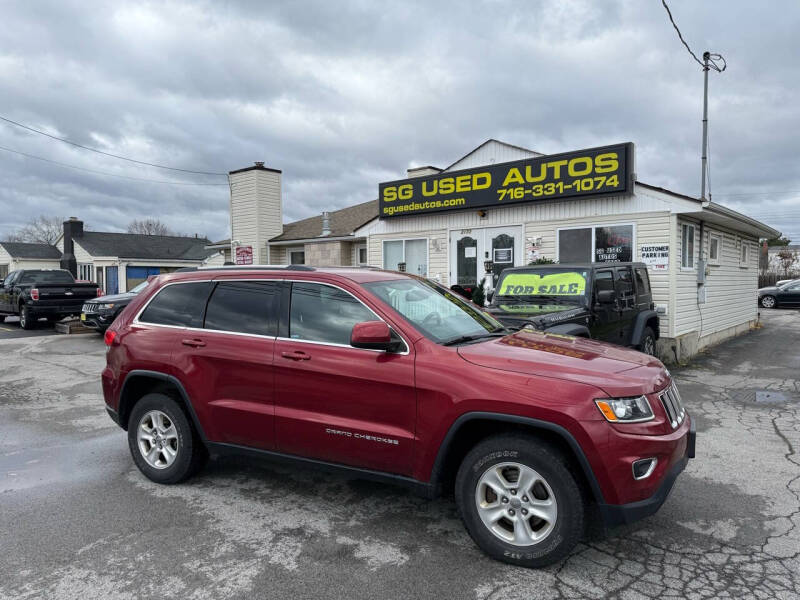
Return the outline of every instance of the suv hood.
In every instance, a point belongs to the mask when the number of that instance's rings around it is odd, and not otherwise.
[[[664,387],[669,379],[667,371],[658,359],[636,351],[588,339],[525,329],[505,337],[459,347],[457,352],[464,360],[483,367],[573,381],[592,385],[612,396],[633,396],[651,392]]]
[[[585,306],[578,305],[570,307],[564,305],[540,303],[542,304],[531,303],[529,304],[511,305],[507,307],[497,306],[490,307],[489,312],[496,318],[505,323],[521,326],[531,324],[538,329],[545,329],[566,322],[583,322],[584,317],[589,317],[590,313]]]
[[[135,298],[137,294],[129,293],[121,293],[123,294],[107,295],[100,296],[96,299],[96,303],[114,303],[126,301],[130,301],[131,299]]]

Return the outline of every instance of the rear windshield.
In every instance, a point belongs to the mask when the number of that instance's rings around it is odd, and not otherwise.
[[[58,270],[49,271],[43,270],[35,270],[33,271],[25,271],[17,283],[26,284],[32,283],[43,284],[71,284],[76,281],[68,271]]]
[[[591,292],[590,274],[588,269],[563,269],[553,268],[539,269],[533,268],[529,270],[505,272],[500,276],[492,303],[496,305],[521,304],[540,304],[544,302],[558,305],[571,304],[583,304]]]

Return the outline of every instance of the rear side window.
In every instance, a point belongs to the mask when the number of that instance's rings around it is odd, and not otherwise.
[[[606,290],[614,290],[613,274],[611,270],[598,270],[595,274],[595,281],[596,289],[598,292]]]
[[[291,338],[313,341],[349,345],[353,326],[358,322],[379,320],[366,306],[349,293],[334,287],[315,283],[293,283],[291,296],[290,327],[289,334]]]
[[[229,281],[218,283],[213,292],[207,306],[204,327],[208,329],[271,336],[277,336],[277,318],[279,302],[279,283],[270,281]]]
[[[649,294],[650,292],[649,278],[646,269],[642,268],[637,268],[635,270],[636,282],[639,295],[640,294]]]
[[[19,283],[24,284],[36,283],[49,284],[73,284],[75,281],[70,272],[55,270],[53,271],[24,271],[22,276],[19,279]]]
[[[161,289],[151,301],[139,318],[141,322],[164,325],[191,327],[200,327],[203,319],[203,313],[211,283],[207,282],[193,282],[169,285]]]

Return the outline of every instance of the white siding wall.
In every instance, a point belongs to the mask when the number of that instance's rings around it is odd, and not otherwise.
[[[675,281],[674,292],[676,309],[673,337],[696,331],[700,338],[757,319],[756,291],[758,284],[758,239],[724,228],[707,224],[704,228],[702,249],[704,258],[708,259],[708,241],[710,232],[722,236],[722,245],[719,265],[707,265],[706,302],[697,306],[697,260],[700,256],[700,227],[698,222],[685,218],[673,217],[676,243],[674,255]],[[681,226],[685,223],[695,224],[695,266],[687,269],[681,268],[682,242]],[[739,257],[742,243],[749,244],[748,260],[746,265],[740,265]]]
[[[11,257],[5,249],[0,245],[0,266],[6,267],[0,272],[0,276],[2,276],[2,273],[8,273],[15,269],[11,268],[12,261]]]
[[[491,140],[468,155],[456,162],[447,169],[447,171],[469,169],[475,167],[479,167],[488,165],[525,159],[543,155],[537,152],[517,147]]]
[[[243,245],[253,245],[255,263],[268,263],[266,241],[282,233],[281,174],[271,171],[254,169],[231,175],[231,214],[233,239],[238,241]]]

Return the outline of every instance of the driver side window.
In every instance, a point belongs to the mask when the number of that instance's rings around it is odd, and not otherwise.
[[[323,284],[294,282],[292,285],[289,330],[289,337],[295,339],[334,344],[349,345],[352,329],[356,323],[379,320],[377,316],[357,299],[346,291]]]

